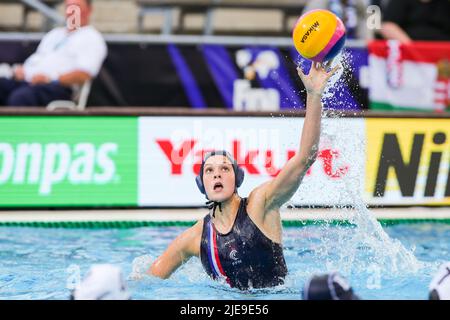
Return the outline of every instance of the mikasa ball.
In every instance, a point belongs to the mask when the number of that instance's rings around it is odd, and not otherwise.
[[[327,10],[313,10],[304,14],[299,18],[294,27],[292,36],[295,47],[301,56],[315,62],[322,62],[327,61],[335,57],[342,49],[345,43],[346,33],[345,27],[341,19],[331,12]]]

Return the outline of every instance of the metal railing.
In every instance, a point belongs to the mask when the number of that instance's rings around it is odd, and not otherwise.
[[[23,11],[23,16],[21,26],[23,32],[27,31],[28,17],[29,13],[36,11],[43,15],[45,19],[42,27],[42,31],[47,31],[52,28],[55,24],[60,25],[65,24],[65,18],[60,14],[58,12],[55,7],[63,2],[63,0],[1,0],[0,4],[7,4],[22,5]]]
[[[38,0],[21,0],[21,2],[39,12],[45,16],[46,18],[51,20],[55,23],[60,25],[65,23],[65,18],[61,15],[54,9],[42,2]]]
[[[196,44],[238,45],[259,45],[266,46],[268,45],[282,47],[293,47],[292,38],[288,37],[239,36],[213,36],[191,35],[154,35],[132,34],[120,34],[106,33],[102,35],[108,43],[135,44],[183,44],[187,45]],[[45,33],[34,33],[6,32],[0,34],[0,41],[40,41]],[[348,39],[346,42],[346,47],[363,48],[367,46],[366,40],[356,40]]]

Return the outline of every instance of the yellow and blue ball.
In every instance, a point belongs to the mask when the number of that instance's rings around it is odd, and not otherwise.
[[[331,12],[327,10],[312,10],[302,15],[294,26],[292,36],[295,47],[301,56],[315,62],[322,62],[330,60],[340,53],[344,45],[346,36],[346,29],[341,19]]]

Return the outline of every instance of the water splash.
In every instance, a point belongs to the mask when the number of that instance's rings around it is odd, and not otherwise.
[[[156,258],[150,255],[143,255],[135,258],[132,263],[132,270],[130,274],[128,276],[128,280],[140,280],[144,279],[147,275],[147,272],[151,265],[155,259]]]
[[[351,154],[341,154],[340,158],[336,159],[336,168],[346,163],[352,163],[352,169],[341,179],[336,181],[334,190],[327,190],[327,195],[339,198],[338,203],[346,203],[346,206],[338,205],[332,206],[332,210],[342,212],[353,226],[337,230],[328,223],[320,228],[328,228],[321,234],[326,236],[320,243],[313,244],[316,257],[326,257],[324,262],[328,271],[337,270],[345,274],[371,272],[382,270],[383,274],[400,275],[407,273],[417,273],[425,264],[418,261],[411,250],[404,247],[400,241],[390,238],[368,208],[361,193],[365,186],[365,173],[364,162],[359,164],[353,159],[357,150],[365,150],[365,136],[351,132],[346,143],[350,145],[349,150],[356,150]],[[334,59],[331,68],[340,64],[340,70],[331,77],[323,95],[324,110],[323,115],[321,142],[321,149],[336,145],[336,130],[348,131],[347,121],[334,121],[329,119],[338,118],[342,116],[345,109],[342,91],[348,80],[348,76],[353,72],[351,64],[351,52],[344,51]]]
[[[345,228],[325,241],[325,246],[328,246],[326,254],[330,257],[326,262],[328,270],[339,270],[345,274],[360,273],[380,273],[387,274],[391,276],[403,276],[406,274],[415,274],[423,267],[423,263],[417,260],[412,251],[404,247],[400,241],[389,236],[363,203],[359,202],[354,204],[354,208],[341,208],[342,211],[347,211],[347,215],[352,227]]]
[[[353,97],[349,90],[356,85],[351,80],[353,74],[355,74],[355,67],[352,62],[352,54],[349,50],[344,50],[333,60],[330,69],[338,66],[341,68],[331,77],[326,88],[325,89],[322,100],[324,107],[324,113],[329,117],[338,117],[347,111],[359,111],[362,107]]]

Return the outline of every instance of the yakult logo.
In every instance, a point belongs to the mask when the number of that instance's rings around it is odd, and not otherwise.
[[[302,147],[301,135],[305,120],[297,117],[275,117],[271,118],[253,117],[225,117],[175,118],[171,117],[163,118],[148,117],[140,123],[139,155],[139,203],[144,206],[200,206],[204,204],[204,197],[197,190],[194,177],[200,173],[201,163],[206,153],[213,150],[227,150],[245,172],[245,181],[240,190],[242,195],[248,195],[255,187],[276,177],[289,160],[296,156]],[[310,205],[347,204],[341,192],[342,183],[352,185],[352,189],[358,190],[364,179],[362,169],[364,161],[364,151],[352,143],[352,136],[363,136],[364,129],[362,121],[351,119],[325,119],[316,160],[307,173],[304,182],[292,199],[293,205]]]
[[[15,146],[7,143],[0,143],[0,187],[5,184],[10,183],[17,185],[26,184],[37,185],[39,195],[47,196],[51,195],[55,185],[60,184],[67,180],[71,184],[106,184],[112,181],[115,176],[116,167],[113,157],[118,151],[118,145],[114,143],[106,143],[99,146],[89,143],[79,143],[74,145],[70,145],[66,143],[50,143],[46,144],[34,143],[20,143]]]
[[[275,166],[276,151],[267,148],[263,150],[261,148],[248,150],[243,150],[241,140],[232,140],[229,149],[239,165],[251,175],[267,175],[273,177],[277,176],[281,170],[282,166]],[[194,163],[192,167],[192,174],[199,175],[202,159],[207,152],[212,151],[212,149],[203,149],[197,148],[198,141],[194,139],[187,139],[176,145],[169,139],[160,138],[156,142],[170,164],[170,175],[184,175],[184,165],[188,156],[194,156]],[[339,151],[331,149],[324,149],[319,151],[317,159],[320,161],[324,174],[330,178],[335,179],[341,178],[346,175],[349,169],[349,165],[337,166],[334,165],[334,161],[339,158]],[[285,161],[289,160],[296,154],[296,150],[285,150]],[[308,170],[307,175],[312,173],[313,167]]]

